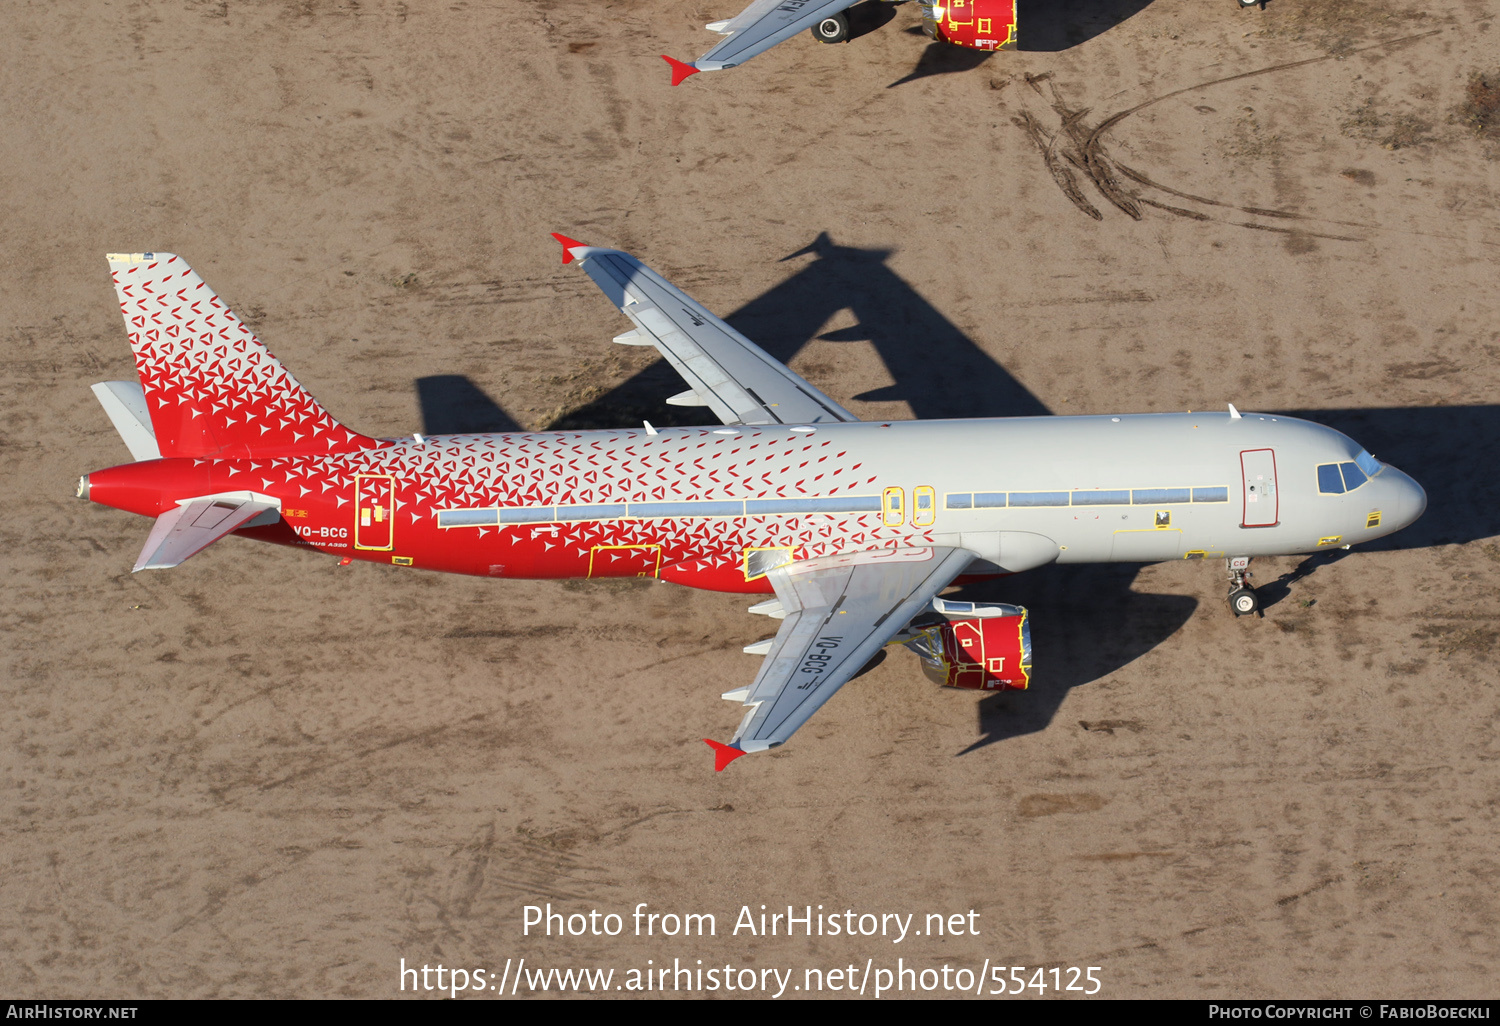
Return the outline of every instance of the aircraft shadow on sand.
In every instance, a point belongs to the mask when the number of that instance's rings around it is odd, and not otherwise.
[[[895,383],[855,399],[906,402],[917,419],[1045,415],[1052,411],[884,263],[891,251],[838,246],[825,233],[787,260],[811,254],[818,259],[724,318],[778,360],[789,364],[809,341],[868,342],[877,352]],[[1191,596],[1142,594],[1132,590],[1138,568],[1130,563],[1047,567],[1013,577],[965,585],[952,599],[1017,603],[1029,608],[1037,665],[1029,691],[988,695],[977,704],[980,736],[965,752],[1049,727],[1070,688],[1101,680],[1151,650],[1180,628],[1197,608]],[[1492,454],[1500,449],[1500,405],[1280,411],[1340,429],[1391,464],[1412,473],[1429,493],[1428,511],[1415,525],[1370,545],[1374,550],[1398,550],[1468,542],[1500,534],[1500,478],[1491,471]],[[548,425],[550,429],[586,429],[631,426],[648,419],[660,427],[718,423],[705,408],[667,406],[663,399],[682,390],[681,379],[660,359],[608,393]],[[427,433],[518,430],[513,418],[466,377],[445,374],[418,379],[418,396]],[[1313,554],[1278,581],[1259,581],[1264,607],[1288,596],[1291,585],[1342,556],[1338,551]],[[855,315],[856,327],[816,335],[832,316],[846,308]],[[1203,572],[1219,575],[1218,564],[1204,564]],[[845,399],[835,386],[827,388],[834,399]]]
[[[1066,50],[1086,42],[1131,18],[1150,4],[1153,0],[1018,0],[1017,21],[1019,26],[1018,49],[1025,51],[1054,52]]]

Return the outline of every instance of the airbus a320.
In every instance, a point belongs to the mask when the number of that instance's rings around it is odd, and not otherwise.
[[[775,636],[745,649],[765,657],[753,682],[723,694],[747,708],[730,742],[709,741],[719,770],[739,756],[780,746],[888,642],[907,643],[939,683],[978,690],[1025,689],[1032,673],[1028,613],[1018,606],[961,604],[937,596],[962,576],[1015,574],[1051,563],[1148,562],[1185,558],[1226,559],[1234,614],[1258,611],[1246,568],[1252,557],[1325,550],[1383,537],[1415,521],[1427,503],[1421,486],[1336,430],[1297,418],[1237,412],[864,422],[630,255],[559,236],[566,264],[575,261],[633,326],[616,343],[656,348],[688,385],[667,403],[708,407],[723,426],[372,438],[336,422],[181,258],[167,253],[114,254],[108,259],[135,358],[138,381],[97,383],[93,389],[136,461],[81,477],[78,496],[154,519],[135,571],[174,567],[230,533],[372,562],[499,578],[650,578],[699,588],[763,596],[750,610],[781,620]]]

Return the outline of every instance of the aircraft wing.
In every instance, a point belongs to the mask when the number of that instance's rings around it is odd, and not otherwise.
[[[264,514],[273,514],[262,519],[263,523],[275,522],[278,503],[255,498],[249,493],[197,497],[180,501],[176,508],[166,511],[157,518],[132,572],[174,567],[236,529],[247,526]]]
[[[564,264],[576,259],[610,301],[636,325],[636,331],[615,338],[618,343],[655,346],[688,384],[688,390],[667,400],[670,405],[707,406],[727,425],[800,424],[855,421],[859,419],[635,258],[621,251],[588,246],[553,232],[564,248]]]
[[[749,708],[729,745],[708,741],[716,753],[716,769],[722,770],[735,757],[781,745],[973,560],[971,552],[949,546],[917,549],[882,550],[783,565],[767,573],[785,617],[753,684],[723,696],[742,701]]]
[[[710,29],[728,37],[690,65],[669,61],[673,67],[673,85],[678,84],[689,75],[699,71],[727,69],[738,65],[798,33],[813,26],[821,19],[840,12],[854,5],[857,0],[755,0],[742,13],[730,20],[709,25]]]

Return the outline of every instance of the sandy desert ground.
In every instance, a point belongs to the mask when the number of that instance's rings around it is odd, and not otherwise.
[[[1500,123],[1486,134],[1470,76],[1500,74],[1500,7],[1492,0],[1280,0],[1246,11],[1229,0],[1022,0],[1022,50],[985,56],[929,45],[912,6],[858,9],[859,38],[835,47],[800,36],[739,69],[668,88],[661,52],[691,60],[739,0],[94,1],[9,3],[0,35],[0,216],[9,255],[0,296],[0,461],[5,481],[0,845],[0,993],[16,997],[399,996],[398,964],[616,968],[696,962],[762,969],[865,967],[1099,966],[1105,996],[1493,997],[1500,924],[1500,759],[1495,668],[1500,636]],[[717,696],[755,673],[740,647],[769,633],[742,598],[637,582],[495,582],[376,567],[230,539],[171,572],[129,573],[148,524],[72,497],[77,476],[128,456],[87,386],[133,373],[103,254],[157,249],[182,253],[338,418],[367,433],[680,421],[661,401],[680,387],[649,353],[608,344],[625,325],[547,238],[551,230],[635,252],[861,416],[891,418],[1223,408],[1296,411],[1342,428],[1428,487],[1427,517],[1371,550],[1257,566],[1270,606],[1258,621],[1229,615],[1220,566],[1199,563],[1048,569],[965,592],[1031,608],[1038,666],[1032,691],[995,698],[934,688],[900,649],[846,688],[787,747],[714,774],[702,737],[728,737],[740,711]],[[741,905],[881,913],[978,913],[978,936],[891,939],[731,935]],[[524,905],[569,911],[715,913],[714,938],[522,936]]]

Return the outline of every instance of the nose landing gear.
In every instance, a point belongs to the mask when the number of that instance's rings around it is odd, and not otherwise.
[[[1253,576],[1248,570],[1250,557],[1231,557],[1226,560],[1230,581],[1228,601],[1233,614],[1237,617],[1257,614],[1260,610],[1260,601],[1256,592],[1247,582]]]

